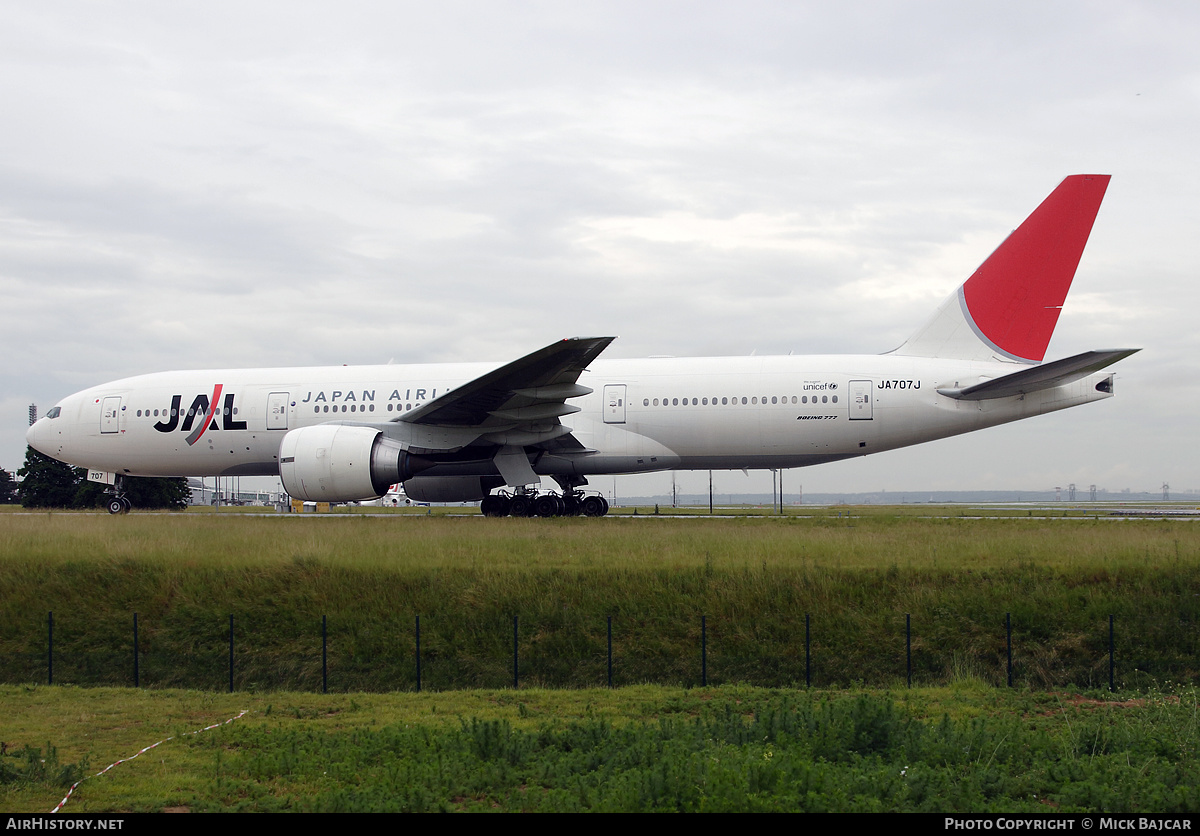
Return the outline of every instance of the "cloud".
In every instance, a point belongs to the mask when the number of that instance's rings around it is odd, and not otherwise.
[[[973,487],[982,472],[1003,488],[1043,479],[1118,431],[1102,415],[1154,414],[1157,444],[1186,436],[1200,394],[1190,379],[1196,293],[1191,250],[1200,14],[1188,5],[869,3],[842,9],[811,3],[403,4],[301,3],[180,7],[143,3],[112,10],[84,4],[15,7],[0,38],[0,289],[8,355],[6,390],[47,405],[84,384],[164,368],[510,359],[567,334],[619,334],[611,355],[881,352],[901,343],[1063,176],[1086,170],[1115,175],[1051,351],[1143,344],[1147,351],[1123,365],[1117,400],[1050,419],[927,448],[811,470],[813,480]],[[1150,485],[1197,463],[1177,444],[1174,457],[1130,452],[1129,474]],[[0,432],[0,462],[22,456],[23,403]],[[938,451],[991,450],[996,443],[1012,454],[973,470]],[[1067,433],[1084,448],[1044,441]]]

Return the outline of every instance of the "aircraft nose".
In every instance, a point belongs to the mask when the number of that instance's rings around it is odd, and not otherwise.
[[[27,444],[34,449],[44,454],[49,455],[48,448],[48,442],[51,434],[47,427],[49,420],[43,417],[30,426],[26,434]]]
[[[26,434],[26,439],[29,446],[43,454],[63,461],[64,447],[68,422],[62,415],[62,404],[60,403],[29,427]]]

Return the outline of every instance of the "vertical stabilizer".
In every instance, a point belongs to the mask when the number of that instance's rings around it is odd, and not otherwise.
[[[939,308],[932,318],[894,354],[974,360],[999,360],[1035,363],[1042,361],[1111,176],[1107,175],[1074,175],[1066,178],[1042,203]]]

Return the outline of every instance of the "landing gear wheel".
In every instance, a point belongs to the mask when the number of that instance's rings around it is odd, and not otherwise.
[[[128,509],[126,508],[122,498],[114,497],[109,500],[107,507],[110,514],[114,515],[126,513]]]
[[[576,516],[580,514],[580,503],[576,497],[567,495],[561,498],[564,505],[563,515],[568,516]]]
[[[602,497],[596,496],[590,496],[583,499],[581,505],[582,512],[585,516],[592,517],[596,517],[603,516],[607,511],[607,504]]]
[[[131,510],[132,506],[131,502],[126,496],[121,496],[118,498],[121,503],[123,507],[122,513],[127,513]]]
[[[533,509],[536,516],[543,517],[557,516],[559,513],[559,504],[556,497],[549,494],[538,496],[534,503]]]
[[[497,495],[489,495],[482,500],[481,505],[481,511],[485,516],[492,517],[500,517],[508,515],[508,501],[505,497]]]
[[[509,507],[509,515],[516,517],[522,517],[529,516],[530,508],[530,502],[525,496],[516,496],[511,499]]]

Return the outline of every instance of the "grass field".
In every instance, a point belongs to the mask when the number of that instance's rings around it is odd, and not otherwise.
[[[613,683],[700,684],[705,662],[708,683],[885,685],[907,676],[909,653],[915,682],[934,685],[965,675],[1000,684],[1007,678],[1006,614],[1011,614],[1015,681],[1039,688],[1108,685],[1110,614],[1114,619],[1116,685],[1136,688],[1196,680],[1200,602],[1200,529],[1190,522],[1155,520],[922,518],[876,512],[799,518],[538,520],[432,516],[281,518],[202,514],[106,516],[76,514],[0,515],[0,682],[47,682],[48,612],[54,612],[54,682],[90,685],[133,684],[133,613],[138,613],[140,681],[154,687],[228,688],[229,616],[234,616],[235,688],[313,690],[321,688],[321,618],[327,617],[329,687],[340,692],[416,689],[416,617],[420,615],[423,688],[503,687],[512,683],[513,617],[517,615],[520,682],[545,687],[588,687],[607,684],[609,618],[613,619]]]
[[[242,514],[0,514],[0,734],[0,808],[49,810],[72,774],[94,771],[170,734],[193,730],[251,709],[245,718],[218,730],[180,739],[83,786],[72,810],[236,809],[716,809],[1197,810],[1196,771],[1200,529],[1186,521],[978,515],[925,509],[833,509],[788,518],[503,520],[423,514],[259,517]],[[1108,697],[1108,615],[1114,615],[1116,697]],[[321,695],[321,616],[327,616],[329,695]],[[1005,613],[1011,613],[1015,688],[1006,685]],[[49,611],[54,611],[54,688],[45,684]],[[513,615],[519,616],[520,689],[512,690]],[[138,613],[141,690],[133,684],[132,613]],[[229,615],[235,619],[235,694],[228,694]],[[607,622],[612,617],[614,690],[606,689]],[[414,625],[421,616],[422,693],[417,694]],[[906,686],[905,615],[911,616],[912,690]],[[702,615],[709,687],[700,688]]]
[[[653,686],[584,690],[467,691],[432,694],[217,694],[186,691],[0,685],[7,755],[0,758],[0,812],[48,812],[65,794],[67,784],[163,739],[174,739],[81,784],[65,809],[75,813],[173,810],[318,811],[551,810],[809,811],[1076,812],[1195,814],[1200,808],[1200,727],[1194,688],[1112,700],[1108,695],[997,689],[965,680],[943,688],[807,692],[734,686],[688,689]],[[242,719],[199,734],[190,733],[240,715]]]

